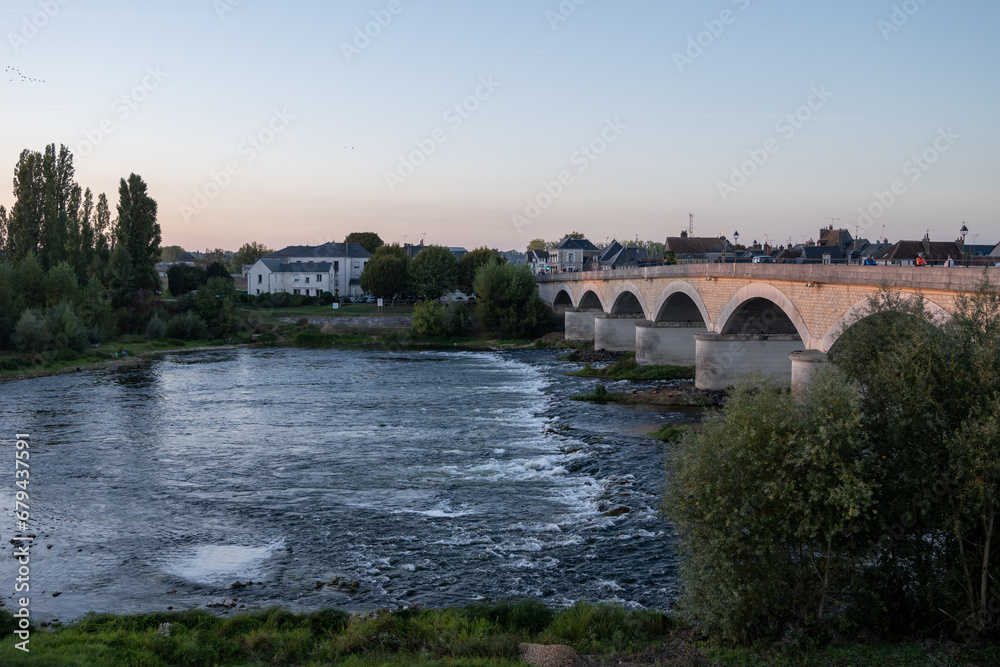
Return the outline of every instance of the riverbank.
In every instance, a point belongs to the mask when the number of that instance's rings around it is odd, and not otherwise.
[[[31,629],[28,654],[14,647],[21,638],[11,635],[0,641],[0,663],[7,665],[243,665],[466,665],[497,667],[531,664],[555,667],[630,665],[698,666],[789,665],[991,665],[1000,662],[1000,648],[992,645],[970,646],[933,642],[801,642],[772,647],[741,648],[716,645],[662,612],[651,610],[625,611],[619,606],[579,603],[556,612],[536,601],[472,605],[460,608],[437,610],[414,608],[386,610],[350,615],[333,608],[299,615],[275,608],[229,617],[201,612],[158,613],[132,616],[90,615],[68,625]],[[4,635],[14,629],[13,619],[5,612],[0,619]]]

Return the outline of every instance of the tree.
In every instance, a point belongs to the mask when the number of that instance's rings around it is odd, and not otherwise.
[[[574,231],[570,233],[563,236],[561,240],[570,239],[580,240],[586,238],[585,234],[578,232]]]
[[[68,262],[62,262],[49,270],[44,281],[45,301],[50,306],[63,302],[75,302],[78,295],[79,287],[76,272]]]
[[[538,294],[530,266],[491,262],[480,267],[473,282],[474,291],[477,296],[477,314],[482,325],[488,329],[509,338],[520,338],[534,335],[547,320],[547,311]]]
[[[173,263],[179,255],[183,254],[185,251],[182,247],[175,245],[162,247],[161,249],[160,262]]]
[[[453,254],[447,247],[433,245],[422,249],[412,261],[409,268],[411,281],[415,292],[419,297],[427,299],[436,299],[454,288],[458,271],[458,262]]]
[[[384,243],[378,234],[373,232],[355,232],[348,235],[346,239],[346,243],[354,243],[362,246],[370,253],[374,254],[378,248],[384,245]]]
[[[214,263],[227,264],[228,260],[227,252],[220,248],[216,248],[216,249],[203,253],[202,257],[196,261],[196,265],[205,268]]]
[[[683,592],[679,605],[690,620],[735,642],[773,639],[824,620],[830,613],[843,609],[853,581],[855,556],[868,546],[856,531],[875,518],[869,444],[861,428],[860,398],[833,370],[813,379],[799,399],[755,377],[745,381],[731,393],[723,410],[707,420],[702,430],[687,432],[669,455],[664,507],[679,535]]]
[[[545,250],[550,247],[550,244],[543,239],[537,238],[529,242],[527,246],[527,252]]]
[[[457,285],[458,290],[466,294],[473,294],[473,281],[478,270],[482,266],[492,261],[499,263],[506,263],[506,258],[497,251],[483,247],[464,254],[459,261]]]
[[[8,257],[19,260],[31,253],[37,253],[39,249],[43,216],[44,196],[44,179],[42,165],[43,159],[40,153],[25,149],[21,154],[14,173],[14,191],[15,201],[9,213],[6,247]]]
[[[199,288],[206,283],[208,277],[205,270],[200,268],[183,264],[175,264],[167,270],[168,288],[172,296],[177,297]]]
[[[366,264],[360,279],[362,289],[367,293],[379,298],[390,299],[397,295],[405,292],[408,284],[407,271],[407,261],[392,252],[377,252]]]
[[[242,266],[255,264],[260,258],[273,252],[274,251],[262,244],[255,242],[245,243],[234,255],[233,260],[234,268],[238,269],[232,273],[238,273],[242,271]]]
[[[233,282],[233,279],[229,271],[229,268],[223,263],[219,261],[214,261],[206,266],[205,271],[206,281],[214,277],[224,278]]]
[[[43,192],[42,218],[39,241],[39,253],[44,268],[51,268],[61,261],[74,259],[71,246],[71,216],[74,222],[79,202],[74,205],[73,198],[74,191],[79,189],[74,180],[75,171],[72,154],[66,146],[60,146],[57,153],[55,143],[46,147],[42,160]]]
[[[147,193],[146,183],[137,175],[133,173],[128,179],[121,179],[119,190],[118,219],[114,234],[116,245],[123,247],[128,254],[134,276],[134,289],[158,290],[160,284],[156,264],[160,256],[161,231],[157,219],[157,203]]]
[[[236,331],[237,322],[236,308],[237,300],[234,283],[230,276],[210,278],[205,285],[195,296],[195,307],[199,316],[206,322],[213,335],[221,337]]]
[[[444,315],[445,311],[444,307],[435,301],[429,300],[416,305],[414,309],[413,316],[412,330],[416,335],[431,337],[442,336],[445,332],[445,328]]]

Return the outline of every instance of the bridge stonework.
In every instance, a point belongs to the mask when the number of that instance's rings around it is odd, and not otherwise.
[[[646,350],[661,350],[652,354],[676,361],[677,355],[661,351],[669,345],[666,336],[678,337],[678,328],[651,326],[662,321],[692,324],[697,350],[690,362],[696,366],[697,384],[703,388],[721,389],[742,373],[755,369],[790,385],[794,367],[797,385],[832,347],[844,329],[865,314],[869,298],[884,286],[912,295],[922,294],[928,307],[938,318],[948,318],[961,294],[971,292],[983,275],[983,269],[928,267],[750,264],[695,264],[585,273],[556,274],[537,277],[541,298],[558,312],[567,312],[567,337],[579,340],[595,331],[589,319],[603,312],[605,317],[629,320],[642,329],[638,363],[665,363],[655,356],[643,358]],[[615,341],[613,349],[621,349],[621,325],[615,324]],[[991,281],[998,282],[1000,268],[992,267],[985,270]],[[665,338],[661,345],[650,339],[661,334]],[[764,348],[775,350],[770,358],[760,351]],[[594,347],[604,348],[597,333]],[[807,355],[788,354],[795,350],[807,351]],[[597,331],[609,328],[605,323]]]

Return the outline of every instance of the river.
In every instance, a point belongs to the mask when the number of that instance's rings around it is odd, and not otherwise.
[[[554,351],[470,352],[275,349],[227,350],[169,355],[138,370],[115,368],[0,384],[0,421],[3,425],[0,494],[5,519],[0,564],[4,604],[12,608],[17,565],[10,540],[14,502],[14,434],[31,433],[30,512],[36,540],[31,549],[31,609],[35,619],[68,621],[90,611],[124,613],[204,607],[220,598],[233,598],[240,609],[278,605],[296,611],[332,606],[355,611],[415,604],[436,608],[504,598],[536,598],[556,607],[580,600],[615,602],[630,607],[669,608],[678,589],[670,526],[658,515],[663,481],[663,447],[643,434],[668,420],[681,423],[699,420],[698,413],[665,412],[573,402],[568,396],[591,390],[597,381],[563,375],[580,365],[557,361]],[[603,515],[620,507],[629,511],[618,516]],[[232,591],[233,582],[254,584]]]

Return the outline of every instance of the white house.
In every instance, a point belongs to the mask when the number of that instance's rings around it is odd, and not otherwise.
[[[360,285],[360,276],[372,255],[359,244],[328,243],[320,246],[291,246],[262,257],[248,272],[248,293],[255,295],[283,292],[308,296],[318,296],[327,291],[337,296],[360,296],[363,291]]]

